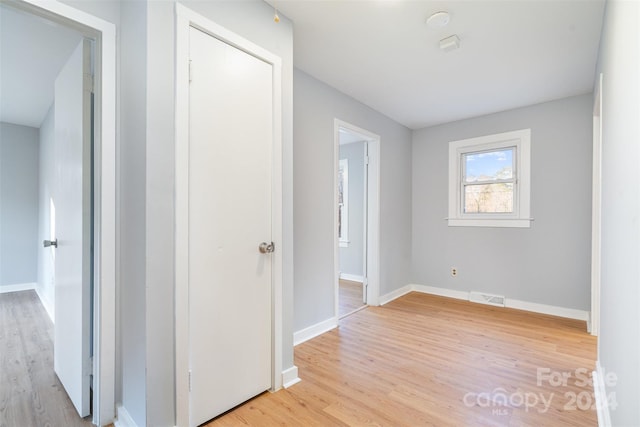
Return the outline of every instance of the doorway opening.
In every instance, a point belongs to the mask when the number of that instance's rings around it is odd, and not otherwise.
[[[55,370],[72,402],[71,415],[77,409],[81,416],[92,415],[84,421],[102,425],[114,420],[115,411],[115,149],[115,25],[59,2],[44,3],[34,0],[19,0],[1,6],[3,41],[12,41],[7,45],[3,44],[3,112],[19,113],[15,117],[2,119],[16,128],[34,129],[36,153],[33,168],[35,179],[35,238],[27,240],[37,259],[30,298],[23,298],[22,303],[34,305],[42,320],[41,337],[49,340],[48,347],[54,347],[53,365],[47,368]],[[72,47],[65,54],[58,49],[59,38],[48,48],[35,41],[39,26],[65,33],[62,38]],[[56,58],[62,61],[56,65],[44,64],[41,71],[34,63],[5,74],[17,60],[6,59],[5,55],[11,53],[9,45],[24,58],[33,61]],[[54,96],[58,84],[65,97],[54,101],[44,96],[35,105],[28,101],[28,91],[45,83],[45,88],[41,90]],[[82,360],[82,364],[57,354],[59,349],[68,348],[70,336],[82,337],[81,350],[70,349]],[[65,184],[57,185],[64,190],[49,195],[52,176],[75,180],[73,192]],[[60,309],[60,295],[65,302],[83,300],[81,311]],[[11,92],[5,88],[7,82],[19,91],[18,103],[8,98]],[[69,366],[74,373],[73,386],[68,386],[63,378]],[[21,30],[28,31],[19,35],[15,26],[6,25],[5,19],[22,22]],[[65,258],[76,276],[63,268],[51,268]],[[38,72],[52,68],[53,78],[38,79]],[[59,134],[58,118],[73,127]],[[40,404],[44,407],[55,405],[57,414],[60,404],[44,399]],[[30,121],[24,117],[35,110],[41,111]],[[36,410],[28,412],[33,416],[51,416]],[[84,402],[77,406],[75,397],[81,395]],[[57,330],[65,324],[74,330]],[[69,224],[78,234],[67,233]],[[73,217],[69,213],[63,205],[72,207]],[[60,140],[62,149],[51,147]],[[4,33],[12,28],[13,32],[7,38]],[[68,285],[72,282],[78,284],[78,288]],[[55,347],[52,341],[49,335],[55,336]],[[45,421],[31,420],[35,425]],[[17,82],[21,75],[28,79]]]
[[[334,125],[335,151],[335,231],[335,312],[338,319],[345,317],[364,308],[368,305],[377,305],[378,301],[379,183],[379,149],[380,137],[364,129],[336,119]]]

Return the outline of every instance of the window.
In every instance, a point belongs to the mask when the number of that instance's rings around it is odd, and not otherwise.
[[[449,142],[449,209],[448,226],[524,227],[530,227],[530,129],[456,141]]]
[[[462,183],[461,194],[463,199],[462,208],[464,213],[513,213],[515,190],[515,167],[514,157],[517,152],[516,147],[508,147],[508,148],[466,153],[461,154],[462,160]]]
[[[339,247],[347,247],[349,242],[348,239],[348,205],[349,207],[348,198],[348,159],[339,159],[338,186],[338,227]]]

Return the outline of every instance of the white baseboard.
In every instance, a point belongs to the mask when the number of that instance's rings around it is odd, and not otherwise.
[[[585,321],[589,321],[589,312],[587,311],[535,303],[507,298],[505,300],[505,307],[538,313],[579,320]],[[469,292],[445,288],[413,284],[409,284],[397,290],[380,297],[380,306],[413,291],[452,298],[469,301]]]
[[[604,372],[599,362],[596,362],[596,370],[592,372],[594,392],[598,422],[598,427],[612,427],[609,408],[609,403],[606,391],[606,387],[604,379]]]
[[[361,275],[357,275],[346,273],[342,273],[341,271],[340,275],[340,279],[357,282],[362,283],[364,282],[364,277]]]
[[[402,296],[407,294],[413,290],[412,285],[406,285],[396,290],[386,294],[379,297],[379,305],[384,305]]]
[[[585,321],[585,322],[589,320],[589,312],[587,311],[561,307],[542,304],[529,302],[506,298],[505,303],[505,307],[527,311],[567,318]]]
[[[282,382],[284,389],[288,388],[301,381],[301,380],[298,376],[298,367],[294,365],[290,368],[289,368],[282,372]]]
[[[410,292],[417,292],[447,297],[464,300],[468,300],[469,293],[467,292],[423,285],[413,284],[409,284],[380,297],[380,305],[383,305],[396,299]]]
[[[321,322],[294,333],[294,347],[304,342],[316,337],[337,327],[338,325],[338,317],[333,317]]]
[[[136,424],[124,406],[118,405],[116,413],[116,419],[114,422],[114,427],[137,427],[137,424]]]
[[[435,295],[440,296],[463,300],[469,300],[469,292],[438,287],[422,285],[413,284],[412,287],[414,291]]]
[[[0,286],[0,294],[3,293],[15,292],[29,290],[34,290],[36,287],[36,283],[20,283],[22,284],[18,284],[4,285]]]
[[[53,303],[48,301],[42,292],[41,293],[40,287],[36,287],[35,290],[50,319],[52,323],[56,324],[55,323],[55,315]]]

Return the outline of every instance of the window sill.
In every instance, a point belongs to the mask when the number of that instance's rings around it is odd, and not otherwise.
[[[507,228],[530,228],[530,225],[533,219],[448,219],[448,227],[484,227]]]

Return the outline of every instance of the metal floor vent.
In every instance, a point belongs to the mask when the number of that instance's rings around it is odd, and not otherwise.
[[[504,307],[505,305],[505,297],[500,295],[495,295],[478,292],[473,292],[473,291],[469,293],[469,301],[479,303],[497,306]]]

